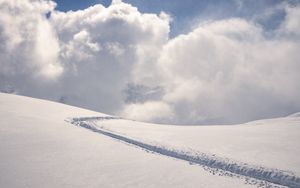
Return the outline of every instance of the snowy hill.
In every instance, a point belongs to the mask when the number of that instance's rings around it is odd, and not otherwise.
[[[128,120],[74,107],[48,101],[13,95],[0,93],[0,187],[161,187],[300,187],[300,115],[296,114],[283,118],[256,121],[241,125],[221,126],[182,126],[149,124]]]

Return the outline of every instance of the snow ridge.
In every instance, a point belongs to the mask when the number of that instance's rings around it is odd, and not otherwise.
[[[300,188],[300,178],[295,175],[291,172],[287,172],[282,170],[276,169],[272,169],[250,165],[246,163],[233,162],[228,159],[221,158],[203,153],[192,153],[178,150],[161,146],[149,144],[117,134],[111,132],[98,127],[95,127],[92,123],[92,121],[98,120],[104,120],[121,119],[117,117],[108,116],[103,117],[92,117],[72,118],[69,122],[77,126],[83,127],[88,129],[94,132],[102,134],[126,143],[128,143],[146,150],[157,153],[163,155],[183,160],[211,168],[218,169],[230,172],[235,174],[269,182],[272,183],[293,188]]]

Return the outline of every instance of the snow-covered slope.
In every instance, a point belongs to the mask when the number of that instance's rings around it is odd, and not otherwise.
[[[300,172],[299,174],[300,161],[299,157],[300,151],[299,143],[300,133],[300,118],[297,113],[285,118],[272,119],[256,121],[241,125],[223,126],[178,126],[149,124],[122,119],[114,117],[96,117],[74,118],[70,121],[74,124],[111,137],[131,144],[147,150],[171,157],[184,160],[207,167],[253,178],[291,187],[300,187]]]
[[[300,177],[300,117],[296,114],[282,118],[255,121],[240,125],[200,126],[184,126],[166,125],[150,124],[121,119],[109,119],[105,118],[96,121],[92,119],[88,120],[89,124],[97,128],[99,128],[141,141],[158,145],[162,145],[168,148],[174,148],[178,150],[193,152],[199,152],[247,163],[254,165],[280,169],[293,172]]]
[[[264,169],[273,169],[277,173],[282,172],[295,178],[290,180],[296,188],[299,175],[299,133],[300,121],[297,115],[285,118],[253,122],[244,125],[228,126],[176,126],[148,124],[127,120],[112,118],[104,114],[47,101],[25,97],[0,93],[0,187],[154,187],[226,187],[279,186],[279,184],[274,184],[246,176],[232,173],[221,168],[216,168],[212,165],[192,165],[198,162],[180,160],[172,155],[165,155],[164,151],[171,151],[188,156],[195,156],[200,160],[201,156],[223,160],[228,163],[234,161],[238,164],[246,163],[254,169],[258,166]],[[166,149],[160,153],[155,148]],[[155,146],[154,149],[141,146]],[[136,143],[130,143],[130,139],[136,141]],[[81,118],[83,117],[99,117],[97,118]]]

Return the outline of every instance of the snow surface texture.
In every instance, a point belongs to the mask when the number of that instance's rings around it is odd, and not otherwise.
[[[242,147],[247,153],[241,154],[228,152],[232,155],[227,155],[228,143],[223,140],[228,138],[225,128],[242,131],[243,126],[213,126],[209,127],[153,125],[116,118],[104,114],[56,103],[42,100],[0,93],[0,187],[147,187],[272,187],[284,187],[266,181],[244,176],[231,174],[228,172],[199,165],[190,165],[198,161],[193,161],[189,164],[182,160],[174,159],[174,156],[166,157],[162,152],[169,150],[172,155],[177,153],[184,157],[189,156],[198,159],[201,153],[207,155],[208,159],[215,153],[218,159],[229,159],[224,162],[240,161],[249,163],[251,167],[261,166],[263,170],[273,169],[274,175],[282,174],[291,177],[294,172],[295,178],[290,181],[296,183],[299,176],[299,161],[297,157],[299,153],[299,142],[291,143],[299,133],[299,116],[295,115],[287,118],[279,119],[285,127],[278,131],[279,124],[270,123],[266,127],[264,123],[277,120],[268,120],[244,125],[247,133],[240,132],[242,137],[250,136],[262,127],[261,131],[265,133],[269,130],[271,135],[276,133],[281,145],[271,139],[272,149],[277,154],[284,153],[274,158],[268,156],[269,149],[263,152],[264,141],[273,138],[268,136],[263,139],[258,137],[256,141],[263,144],[249,147],[244,140],[234,143],[234,147]],[[161,152],[155,151],[164,155],[154,154],[152,148],[138,149],[137,146],[132,147],[134,143],[124,144],[124,137],[148,146],[165,149]],[[262,156],[273,162],[268,164],[257,155],[253,160],[257,163],[250,162],[247,156],[254,157],[250,152],[253,148]],[[72,119],[87,124],[87,128],[73,126],[68,122]],[[284,139],[279,133],[286,129],[289,134],[289,139]],[[86,129],[93,127],[96,132],[102,130],[106,135],[96,133]],[[216,139],[214,131],[223,135],[221,140]],[[123,141],[117,140],[106,136],[118,135]],[[220,142],[224,142],[222,150],[218,147]],[[86,118],[73,119],[73,117],[90,117]],[[234,132],[229,137],[235,137]],[[258,144],[249,141],[248,144]],[[205,139],[211,143],[204,143]],[[286,150],[281,149],[284,144]],[[276,158],[284,160],[279,162]],[[242,155],[245,160],[240,160]],[[194,139],[197,134],[198,139]],[[294,150],[290,151],[291,146]]]
[[[260,180],[264,180],[272,183],[292,187],[300,187],[300,178],[295,175],[294,173],[276,169],[270,169],[262,167],[255,166],[244,163],[235,162],[229,159],[223,159],[214,155],[209,155],[204,153],[179,150],[172,148],[166,147],[162,145],[138,141],[124,136],[107,131],[104,127],[97,126],[97,122],[105,120],[110,120],[119,119],[121,118],[107,117],[88,117],[84,118],[74,118],[71,123],[91,130],[116,139],[139,147],[147,150],[171,157],[184,160],[193,163],[220,170],[228,171],[238,175],[241,175]]]
[[[204,126],[174,126],[142,123],[140,122],[121,119],[102,121],[89,121],[92,125],[114,133],[145,142],[158,144],[187,151],[192,150],[213,155],[214,154],[223,158],[228,158],[233,159],[258,166],[264,165],[265,167],[281,169],[294,172],[298,176],[300,176],[300,161],[299,157],[300,153],[299,141],[300,137],[300,117],[296,114],[282,118],[255,121],[244,124],[238,125]]]
[[[103,114],[47,101],[25,97],[0,93],[0,187],[11,188],[26,187],[35,188],[71,187],[69,188],[84,187],[92,188],[107,187],[144,187],[208,187],[219,188],[220,186],[229,188],[236,187],[251,187],[251,185],[245,183],[239,179],[220,176],[213,176],[205,170],[194,165],[190,165],[179,160],[173,160],[164,156],[158,155],[154,155],[116,141],[116,140],[92,132],[85,129],[72,126],[64,120],[68,117],[93,116],[106,116]]]

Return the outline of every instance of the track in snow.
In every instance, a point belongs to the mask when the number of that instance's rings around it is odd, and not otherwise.
[[[101,128],[97,127],[92,124],[93,121],[109,120],[114,119],[121,119],[115,117],[108,116],[104,117],[90,117],[74,118],[69,122],[77,126],[83,127],[95,132],[105,135],[123,142],[128,143],[146,150],[157,153],[163,155],[187,161],[193,163],[198,164],[202,166],[225,171],[229,172],[234,174],[265,181],[275,184],[283,186],[287,186],[293,188],[300,188],[300,178],[292,173],[276,169],[270,169],[262,167],[252,166],[248,164],[244,163],[239,163],[235,162],[225,159],[203,153],[199,153],[195,154],[190,153],[160,146],[149,144],[117,134],[108,131]]]

